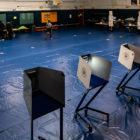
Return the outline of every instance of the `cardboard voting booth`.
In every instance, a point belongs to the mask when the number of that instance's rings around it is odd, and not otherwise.
[[[60,109],[60,140],[63,140],[63,108],[65,105],[65,77],[63,73],[63,72],[50,69],[41,67],[35,67],[37,68],[29,69],[24,71],[24,97],[27,108],[31,117],[31,140],[33,140],[33,120],[38,118],[57,109]]]
[[[124,44],[122,45],[121,46],[119,56],[118,61],[128,69],[130,70],[134,69],[136,64],[138,64],[136,65],[140,64],[140,47],[137,47],[133,45],[129,44]]]
[[[78,66],[77,75],[79,79],[86,88],[87,90],[81,99],[75,111],[75,117],[79,116],[86,124],[89,129],[90,133],[92,131],[92,127],[90,123],[81,116],[79,112],[83,110],[85,110],[85,116],[87,115],[87,111],[89,110],[98,112],[99,113],[103,114],[107,116],[107,122],[109,122],[109,114],[102,111],[96,110],[98,109],[94,109],[88,106],[90,105],[90,104],[100,92],[105,86],[109,81],[110,74],[112,63],[109,61],[103,58],[96,56],[92,54],[87,54],[79,57],[79,62]],[[93,96],[86,104],[85,106],[81,108],[81,106],[83,102],[88,94],[90,90],[97,88],[98,87],[100,87],[96,93]]]
[[[125,91],[126,88],[137,90],[139,90],[140,92],[140,89],[138,89],[131,87],[126,86],[128,83],[136,74],[140,69],[140,47],[135,46],[130,44],[122,44],[120,50],[118,61],[124,66],[128,69],[128,71],[125,76],[124,76],[122,80],[116,89],[116,94],[118,95],[119,92],[124,93],[126,95],[128,95]],[[130,76],[128,75],[133,72],[134,73]]]
[[[97,56],[91,54],[85,55],[79,57],[79,61],[77,75],[79,79],[84,85],[88,90],[89,88],[98,86],[104,83],[107,83],[109,80],[110,73],[111,67],[111,62],[107,60]]]

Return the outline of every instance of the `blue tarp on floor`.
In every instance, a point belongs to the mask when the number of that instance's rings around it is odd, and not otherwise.
[[[53,40],[44,40],[45,32],[41,32],[17,34],[15,39],[3,41],[0,42],[0,140],[30,140],[30,127],[29,114],[23,98],[23,70],[40,66],[63,71],[65,74],[66,87],[65,91],[66,95],[66,106],[64,109],[64,140],[140,140],[140,136],[139,132],[140,126],[140,93],[134,91],[130,91],[134,98],[134,103],[129,102],[128,98],[124,96],[117,97],[115,93],[115,89],[122,78],[127,71],[127,69],[117,62],[120,46],[121,44],[128,43],[140,46],[140,35],[135,33],[130,33],[120,30],[112,32],[105,30],[98,30],[91,28],[61,28],[58,30],[53,32]],[[94,128],[93,132],[91,135],[81,120],[77,121],[73,118],[75,109],[82,96],[86,90],[76,76],[79,56],[88,53],[98,55],[112,61],[112,69],[109,83],[108,84],[94,101],[91,105],[110,114],[110,120],[109,127],[105,122],[99,121],[90,116],[87,118],[92,124]],[[34,121],[35,133],[35,140],[38,135],[42,136],[48,140],[59,140],[59,110],[52,113],[50,113]],[[139,72],[129,84],[136,87],[140,88]],[[91,115],[97,116],[106,119],[104,115],[88,113]],[[93,95],[94,90],[90,92],[90,93],[87,99]]]

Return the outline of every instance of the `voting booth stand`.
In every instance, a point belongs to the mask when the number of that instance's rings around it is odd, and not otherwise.
[[[47,68],[39,67],[35,67],[37,68],[29,69],[24,71],[24,97],[27,108],[31,117],[31,140],[33,140],[33,120],[34,120],[40,117],[58,109],[60,109],[60,140],[63,140],[63,108],[65,105],[65,78],[64,74],[60,71],[52,70]],[[38,136],[39,139],[42,139],[40,138],[42,137]],[[46,139],[41,138],[44,140]]]
[[[109,11],[108,23],[110,31],[113,31],[113,25],[114,27],[113,19],[114,21],[113,16],[113,11]]]
[[[140,30],[140,10],[138,13],[137,25],[137,29]]]
[[[90,104],[96,97],[106,85],[109,81],[109,79],[111,68],[111,62],[102,58],[91,54],[86,54],[88,55],[82,55],[81,57],[80,55],[78,68],[77,75],[79,79],[83,84],[86,88],[87,89],[85,93],[81,99],[75,111],[74,117],[77,118],[77,116],[86,124],[90,132],[92,132],[92,125],[85,119],[84,118],[80,113],[80,111],[84,110],[85,114],[85,118],[88,114],[88,110],[97,112],[103,114],[107,116],[107,122],[109,122],[109,114],[105,112],[95,109],[89,106]],[[84,107],[81,107],[83,103],[83,102],[88,94],[90,90],[97,88],[98,87],[100,87],[97,91],[89,100],[85,105]]]
[[[126,88],[129,89],[140,91],[140,89],[135,88],[133,87],[127,86],[128,82],[138,73],[139,70],[140,72],[140,47],[137,47],[133,45],[129,44],[125,44],[121,45],[118,61],[128,69],[128,71],[122,79],[117,88],[116,89],[116,94],[119,95],[119,93],[127,95],[130,99],[131,100],[132,100],[134,99],[130,96],[128,94],[125,90]]]

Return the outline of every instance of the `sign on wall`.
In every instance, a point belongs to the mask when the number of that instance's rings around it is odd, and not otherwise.
[[[41,12],[41,22],[44,23],[48,22],[49,19],[51,22],[57,22],[57,12]]]

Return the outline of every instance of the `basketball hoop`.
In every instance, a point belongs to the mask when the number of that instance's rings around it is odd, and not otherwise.
[[[62,4],[62,0],[53,0],[53,5],[56,6],[60,6]]]

